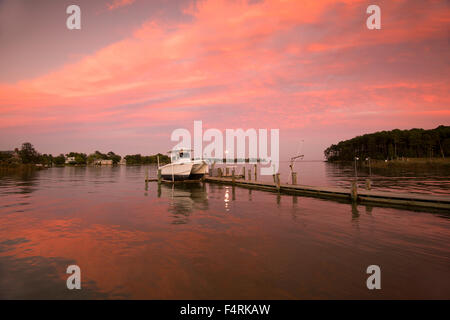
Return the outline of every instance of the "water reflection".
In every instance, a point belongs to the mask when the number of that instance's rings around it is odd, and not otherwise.
[[[390,271],[384,275],[387,285],[376,298],[447,298],[450,294],[450,285],[448,281],[450,221],[443,213],[429,214],[420,211],[364,205],[299,196],[294,196],[215,184],[165,184],[149,183],[146,197],[143,192],[146,167],[115,167],[111,168],[52,168],[32,175],[0,178],[0,298],[52,298],[211,299],[230,299],[375,298],[365,285],[367,266],[375,263]],[[82,290],[77,293],[65,289],[67,264],[78,264],[82,271]]]
[[[161,184],[158,187],[158,196],[169,200],[168,203],[169,205],[168,209],[174,219],[172,223],[175,224],[186,224],[189,220],[189,216],[196,210],[208,210],[208,197],[205,184],[199,182],[197,183]]]
[[[450,194],[450,169],[443,167],[415,167],[407,168],[403,167],[372,168],[371,175],[368,167],[362,166],[358,166],[358,187],[366,189],[366,179],[370,177],[372,189],[387,191],[406,192],[436,194]],[[343,163],[325,163],[325,168],[326,176],[330,183],[339,186],[348,187],[355,176],[354,168],[351,165]]]
[[[356,202],[352,202],[351,207],[351,211],[352,219],[351,217],[352,224],[359,232],[360,222],[360,214],[358,208],[358,206]]]
[[[3,270],[8,270],[7,276],[2,274],[2,278],[0,282],[0,299],[103,299],[112,298],[107,294],[99,291],[94,281],[84,281],[82,289],[77,292],[77,290],[71,291],[65,288],[63,280],[66,276],[62,272],[67,266],[75,263],[74,261],[67,259],[50,257],[48,258],[40,256],[19,258],[7,257],[0,257],[0,268]]]
[[[228,187],[225,187],[224,202],[225,210],[228,212],[230,208],[230,187],[226,186]]]

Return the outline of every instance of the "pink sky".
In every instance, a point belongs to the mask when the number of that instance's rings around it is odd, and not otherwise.
[[[303,151],[308,159],[322,159],[324,149],[331,144],[365,133],[396,128],[407,129],[414,127],[433,128],[441,124],[450,125],[449,88],[449,33],[450,9],[448,1],[362,1],[356,0],[324,1],[170,1],[116,0],[98,1],[4,0],[0,5],[0,150],[9,150],[28,140],[42,153],[113,151],[120,154],[165,152],[171,148],[170,133],[177,128],[193,129],[193,120],[202,120],[205,128],[280,128],[281,161],[295,153],[300,140],[304,140]],[[65,8],[71,4],[79,4],[82,14],[82,30],[67,30]],[[372,3],[381,7],[381,30],[368,30],[366,9]]]

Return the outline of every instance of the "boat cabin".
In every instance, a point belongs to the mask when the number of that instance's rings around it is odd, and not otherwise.
[[[185,149],[181,149],[179,150],[173,150],[168,152],[170,155],[171,161],[172,163],[177,162],[184,160],[190,161],[191,159],[191,154],[192,150]]]

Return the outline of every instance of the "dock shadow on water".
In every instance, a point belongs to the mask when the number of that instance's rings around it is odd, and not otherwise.
[[[293,196],[229,186],[200,183],[181,185],[149,183],[146,190],[143,182],[146,167],[68,167],[43,170],[28,176],[0,176],[0,299],[24,298],[39,299],[97,299],[112,298],[135,299],[336,299],[358,298],[367,299],[448,298],[450,294],[448,271],[450,266],[450,222],[448,214],[361,205],[300,196]],[[74,263],[81,268],[82,290],[66,289],[66,267]],[[381,269],[381,290],[367,290],[368,265],[378,265]],[[156,168],[150,167],[151,175]]]

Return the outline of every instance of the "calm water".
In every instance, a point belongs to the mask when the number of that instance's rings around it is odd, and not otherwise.
[[[358,205],[305,197],[298,197],[211,184],[196,184],[174,187],[150,183],[146,191],[144,185],[145,167],[54,168],[27,175],[4,176],[0,178],[0,298],[51,298],[220,299],[389,298],[450,298],[450,215],[445,212],[425,212]],[[450,175],[440,172],[393,172],[384,176],[373,176],[375,188],[449,194]],[[347,185],[354,172],[350,169],[316,162],[305,163],[298,167],[301,183],[317,185]],[[81,267],[82,290],[66,290],[66,267],[72,263]],[[373,264],[381,266],[381,290],[369,291],[366,286],[366,267]]]

